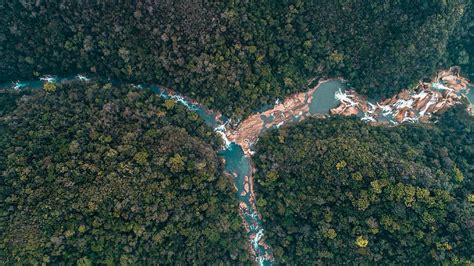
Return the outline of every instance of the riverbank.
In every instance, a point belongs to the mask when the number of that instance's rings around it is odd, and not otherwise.
[[[460,76],[458,68],[451,68],[448,70],[440,71],[428,82],[422,82],[413,90],[405,90],[392,97],[373,104],[353,90],[346,90],[346,85],[339,79],[320,80],[317,85],[305,92],[294,94],[288,97],[281,103],[277,101],[271,109],[253,114],[233,128],[220,112],[211,110],[190,98],[179,94],[170,89],[151,85],[135,85],[141,88],[148,88],[166,99],[171,99],[196,112],[223,140],[224,146],[220,154],[224,158],[225,170],[233,180],[239,202],[239,213],[243,221],[244,227],[249,238],[249,245],[251,253],[260,264],[271,264],[274,260],[271,249],[265,242],[264,231],[261,220],[261,216],[257,210],[256,201],[256,193],[254,189],[254,174],[256,170],[251,159],[253,154],[252,147],[257,142],[260,135],[266,130],[292,122],[299,122],[309,117],[325,117],[329,115],[340,115],[344,116],[357,115],[363,120],[374,124],[398,124],[406,122],[429,122],[432,114],[439,113],[464,100],[469,93],[468,80]],[[39,81],[27,82],[18,82],[10,86],[16,89],[28,87],[42,88],[44,83],[67,82],[77,81],[86,82],[90,80],[79,75],[73,78],[54,79],[48,76]]]
[[[433,114],[440,113],[463,101],[469,92],[469,81],[459,74],[460,70],[456,66],[449,69],[440,71],[433,76],[430,82],[419,81],[415,89],[406,89],[390,98],[385,99],[372,103],[352,89],[345,90],[341,87],[331,95],[326,95],[327,99],[319,99],[314,96],[321,86],[338,79],[322,80],[314,87],[305,92],[294,94],[288,97],[281,103],[277,103],[271,109],[253,114],[243,121],[241,121],[235,129],[226,130],[226,137],[231,141],[241,146],[246,156],[252,157],[253,153],[252,148],[264,130],[274,127],[278,128],[287,122],[299,122],[308,117],[331,115],[351,116],[355,115],[360,116],[362,120],[374,124],[398,124],[406,122],[420,122],[425,123],[429,122]],[[337,103],[335,107],[331,107],[330,98],[335,99]],[[471,102],[467,110],[472,114],[474,108]]]
[[[297,93],[288,97],[281,103],[277,102],[271,109],[253,114],[244,120],[240,122],[236,128],[227,130],[226,135],[229,140],[241,146],[247,156],[252,156],[253,154],[252,147],[256,142],[264,130],[274,127],[279,127],[288,122],[297,122],[301,121],[307,117],[312,115],[310,112],[310,106],[313,101],[315,91],[324,83],[335,80],[336,79],[328,79],[326,80],[320,80],[317,85],[305,92]]]
[[[227,129],[224,136],[231,142],[240,146],[249,162],[250,170],[243,180],[243,187],[242,196],[249,196],[247,203],[241,201],[239,207],[245,224],[245,216],[252,215],[251,210],[261,219],[261,215],[257,212],[256,201],[256,193],[254,189],[254,175],[256,170],[251,160],[254,153],[251,148],[257,142],[259,137],[264,131],[273,127],[277,128],[287,123],[294,122],[299,122],[309,117],[326,117],[330,115],[339,115],[346,116],[357,115],[364,121],[369,122],[373,125],[395,125],[407,122],[429,122],[433,114],[442,112],[457,104],[462,103],[469,91],[467,79],[460,76],[458,67],[438,72],[428,83],[420,81],[418,86],[413,90],[404,90],[390,98],[382,100],[375,104],[370,103],[366,98],[358,94],[353,90],[345,90],[342,83],[334,83],[333,86],[323,87],[323,85],[340,80],[336,79],[318,81],[317,85],[305,92],[295,94],[288,97],[281,103],[276,103],[271,109],[253,114],[243,121],[239,123],[235,129]],[[264,241],[263,232],[251,233],[250,227],[246,223],[246,230],[250,234],[250,239],[266,249],[270,248]],[[273,257],[270,252],[264,252],[259,258],[264,258],[268,261],[273,261]],[[321,93],[317,96],[327,97],[325,100],[314,96],[316,92]]]
[[[376,124],[398,124],[406,122],[417,122],[428,123],[434,114],[442,112],[457,104],[460,104],[469,92],[469,81],[465,78],[460,76],[458,67],[451,67],[450,69],[440,71],[433,76],[430,82],[419,81],[418,85],[412,89],[406,89],[390,98],[384,99],[372,104],[366,98],[351,90],[345,92],[339,91],[336,96],[340,102],[339,106],[330,110],[332,115],[340,115],[345,116],[358,115],[362,115],[362,120]],[[472,113],[472,106],[471,104],[468,111]]]

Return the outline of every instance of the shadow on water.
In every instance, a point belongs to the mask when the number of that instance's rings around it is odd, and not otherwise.
[[[251,174],[251,169],[249,160],[246,158],[242,149],[240,146],[232,142],[226,149],[219,153],[224,157],[225,161],[225,170],[230,173],[237,173],[236,182],[236,186],[239,192],[244,189],[243,185],[244,177]]]
[[[241,193],[245,191],[245,178],[250,176],[252,171],[250,159],[246,157],[241,147],[234,143],[232,143],[218,153],[225,159],[225,171],[234,176],[234,183],[237,190],[237,196],[240,202],[245,203],[248,207],[247,211],[244,211],[243,214],[245,221],[249,226],[248,236],[253,235],[257,236],[250,240],[251,245],[255,252],[258,260],[261,265],[271,265],[272,261],[262,259],[264,254],[271,252],[258,244],[258,241],[263,234],[261,223],[256,211],[251,206],[250,197],[250,193]],[[172,99],[183,105],[188,109],[197,113],[203,119],[206,124],[216,130],[217,127],[222,126],[223,121],[218,121],[222,119],[219,115],[198,104],[193,103],[187,98],[155,85],[132,85],[137,88],[142,89],[148,89],[157,94],[164,99]],[[19,82],[11,83],[4,83],[0,84],[0,89],[5,88],[12,89],[41,89],[45,82],[58,83],[65,83],[81,81],[90,81],[85,77],[79,75],[77,76],[71,76],[62,78],[58,77],[46,77],[36,81]],[[116,85],[125,84],[117,81],[105,81]]]
[[[245,181],[246,177],[248,178],[252,175],[252,171],[250,159],[244,153],[240,146],[232,142],[227,148],[218,153],[223,156],[225,161],[225,170],[234,176],[234,181],[237,191],[237,196],[240,202],[244,203],[248,208],[242,210],[242,214],[248,227],[248,235],[254,237],[250,237],[251,241],[251,245],[255,252],[260,264],[265,265],[271,265],[271,261],[263,259],[266,254],[271,254],[271,250],[267,249],[259,244],[259,241],[263,234],[262,222],[255,209],[252,208],[252,205],[249,191],[246,191],[245,184],[249,184],[249,180]]]
[[[250,183],[248,179],[252,174],[252,165],[249,157],[245,156],[242,147],[233,142],[218,153],[225,159],[225,170],[234,177],[234,183],[237,190],[237,196],[241,204],[247,206],[242,211],[243,217],[248,227],[248,234],[251,246],[255,252],[258,262],[262,265],[270,265],[274,262],[264,257],[272,252],[269,247],[260,245],[259,241],[263,235],[262,222],[251,202],[251,193],[248,191]],[[190,110],[196,112],[205,122],[209,126],[220,133],[225,138],[225,120],[217,113],[213,112],[205,107],[198,104],[185,97],[155,85],[136,85],[137,88],[149,89],[164,99],[172,99],[183,105]],[[323,114],[328,114],[330,109],[337,107],[339,103],[335,98],[336,92],[340,90],[344,91],[349,87],[340,80],[330,80],[321,84],[315,91],[312,96],[312,100],[309,104],[309,111],[310,115]],[[0,84],[0,88],[13,88],[17,89],[28,88],[42,88],[44,82],[64,83],[77,81],[79,80],[86,81],[90,80],[82,76],[78,75],[73,77],[45,77],[38,81],[7,83]],[[471,88],[470,92],[466,95],[470,103],[474,102],[474,89]],[[390,114],[386,115],[382,114],[379,119],[382,121],[390,121],[394,118]],[[275,116],[262,117],[265,123],[269,123],[273,121]],[[266,105],[260,109],[265,110],[270,109],[272,105]],[[292,121],[297,122],[300,115],[292,117]],[[114,84],[124,84],[120,82],[108,81]]]
[[[347,85],[340,80],[330,80],[321,84],[313,94],[312,100],[309,107],[310,114],[328,114],[330,109],[338,106],[339,102],[334,98],[335,94],[339,89],[343,90],[347,89]]]

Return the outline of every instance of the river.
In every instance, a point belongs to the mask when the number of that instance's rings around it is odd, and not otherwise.
[[[252,206],[250,193],[243,194],[245,187],[245,182],[246,176],[248,181],[248,177],[252,174],[252,170],[250,158],[246,156],[240,146],[227,140],[225,134],[227,121],[217,112],[214,112],[186,97],[180,95],[168,89],[155,85],[140,84],[133,86],[143,89],[149,89],[164,99],[173,99],[190,110],[196,112],[205,122],[209,126],[223,137],[225,145],[219,153],[225,160],[225,168],[226,172],[234,177],[234,184],[237,191],[236,195],[239,200],[240,206]],[[271,250],[267,247],[259,243],[263,234],[263,230],[261,220],[255,208],[250,207],[246,210],[240,208],[240,212],[250,241],[249,245],[251,251],[257,260],[262,265],[271,265],[273,258],[271,255]],[[82,75],[77,76],[59,77],[50,76],[41,78],[40,80],[28,81],[20,81],[13,83],[6,83],[0,84],[0,88],[25,89],[29,88],[36,89],[42,89],[44,82],[57,83],[80,82],[89,82],[92,80]]]
[[[241,140],[252,143],[244,147],[237,142],[229,140],[229,136],[239,140],[238,135],[247,133],[245,126],[241,131],[237,129],[230,133],[232,127],[229,122],[218,113],[213,111],[186,97],[160,86],[143,84],[134,86],[145,89],[149,89],[165,99],[173,99],[190,110],[194,111],[223,138],[225,145],[219,153],[225,161],[225,169],[228,174],[233,176],[234,183],[236,190],[236,195],[239,201],[239,208],[249,240],[250,249],[260,265],[272,265],[274,261],[271,248],[264,241],[264,230],[261,218],[256,208],[255,194],[253,190],[253,176],[255,170],[251,161],[251,150],[252,146],[263,132],[272,128],[277,128],[285,123],[301,121],[305,117],[324,115],[328,115],[331,109],[335,108],[343,101],[342,97],[348,97],[344,93],[348,89],[345,83],[338,79],[334,79],[321,82],[315,87],[306,92],[291,96],[282,103],[277,102],[273,105],[266,106],[254,115],[254,120],[250,122],[250,128],[256,129],[247,138],[251,138],[251,142],[247,139]],[[64,77],[45,77],[40,80],[0,84],[0,88],[12,88],[16,89],[31,88],[42,88],[45,82],[58,83],[75,82],[73,81],[87,82],[91,81],[83,75]],[[467,98],[472,103],[474,96],[474,89],[467,90]],[[359,111],[358,115],[363,119],[364,115]],[[253,116],[251,116],[240,124],[243,124]],[[386,119],[381,116],[381,120]]]

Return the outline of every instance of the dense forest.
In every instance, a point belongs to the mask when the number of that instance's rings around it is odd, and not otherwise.
[[[224,166],[217,153],[222,141],[199,116],[170,100],[164,100],[152,92],[129,85],[113,85],[102,80],[114,80],[113,84],[150,83],[168,87],[232,118],[243,118],[256,109],[296,92],[305,90],[319,79],[342,77],[360,93],[372,97],[388,97],[445,67],[460,65],[464,74],[474,81],[474,2],[470,0],[407,0],[373,1],[360,0],[204,1],[169,0],[63,1],[0,1],[0,83],[38,79],[46,75],[68,76],[80,73],[103,81],[53,83],[45,82],[42,90],[0,90],[0,264],[145,264],[251,264],[248,239],[240,218],[232,180],[223,174]],[[263,229],[278,263],[292,265],[319,264],[468,264],[473,262],[474,150],[474,120],[459,106],[438,117],[438,123],[427,125],[405,125],[394,127],[372,127],[353,118],[312,119],[268,132],[257,142],[255,155],[257,206],[263,217]]]
[[[195,114],[169,100],[164,100],[149,91],[139,90],[131,86],[115,86],[103,83],[75,83],[61,85],[46,83],[43,91],[0,91],[0,176],[0,264],[73,264],[82,265],[101,264],[116,265],[165,263],[163,264],[249,263],[250,257],[231,181],[221,173],[223,168],[216,152],[221,143],[209,127]]]
[[[464,17],[461,23],[461,27],[458,27],[453,33],[451,38],[448,43],[447,52],[448,52],[447,61],[447,65],[459,65],[462,67],[463,71],[470,80],[474,82],[474,6],[471,5],[470,9],[466,12]]]
[[[279,262],[290,265],[317,264],[325,265],[366,264],[422,265],[445,264],[473,264],[473,210],[474,122],[461,107],[444,114],[437,125],[407,125],[390,128],[373,127],[351,118],[331,118],[327,120],[312,119],[300,124],[274,130],[263,136],[257,145],[255,160],[257,170],[256,181],[257,205],[263,217],[268,239]]]
[[[269,1],[265,2],[229,1],[166,1],[146,0],[105,1],[21,1],[4,1],[0,31],[0,81],[34,78],[46,74],[60,75],[82,73],[138,82],[153,82],[170,87],[232,117],[241,117],[261,106],[294,92],[304,90],[305,83],[312,78],[343,76],[362,93],[372,96],[388,96],[445,66],[460,64],[472,76],[474,71],[472,63],[474,26],[472,22],[472,0],[406,0],[384,1],[347,0],[331,1]]]

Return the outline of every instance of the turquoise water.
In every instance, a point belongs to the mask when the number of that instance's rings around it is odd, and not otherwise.
[[[394,119],[394,118],[393,114],[390,114],[386,115],[382,113],[378,116],[377,121],[382,122],[393,123]]]
[[[338,106],[339,102],[334,98],[335,94],[339,89],[343,90],[347,89],[347,85],[340,80],[331,80],[320,84],[317,90],[313,93],[313,97],[312,101],[309,106],[310,114],[325,114],[329,113],[329,110],[333,108]]]
[[[469,103],[471,107],[471,114],[473,114],[474,116],[474,86],[470,86],[468,85],[469,92],[466,95],[468,99]]]
[[[56,77],[58,76],[47,76],[43,77],[38,80],[28,81],[20,81],[8,83],[0,83],[0,89],[5,88],[12,88],[16,89],[29,88],[42,88],[43,84],[47,81],[47,82],[56,83],[63,83],[75,81],[88,81],[89,79],[84,76],[80,75],[75,75],[77,76]]]
[[[466,95],[470,103],[473,104],[474,102],[474,86],[468,86],[469,90],[469,94],[468,92]]]
[[[336,91],[347,89],[347,85],[340,80],[330,80],[320,84],[318,88],[314,91],[312,96],[312,100],[309,104],[309,114],[307,113],[294,114],[294,115],[290,120],[282,122],[276,125],[269,126],[274,120],[276,115],[281,115],[279,114],[272,114],[268,116],[262,114],[260,117],[264,122],[264,126],[260,132],[260,134],[272,128],[278,128],[282,125],[288,122],[298,122],[305,117],[309,115],[322,114],[328,114],[331,108],[337,107],[339,105],[339,101],[335,97]],[[269,110],[269,106],[265,106],[264,111]]]
[[[245,156],[243,151],[241,147],[233,142],[225,149],[219,153],[223,156],[226,162],[225,165],[225,170],[230,173],[237,173],[237,180],[241,180],[242,182],[236,182],[237,189],[242,192],[243,188],[243,178],[251,174],[251,169],[249,160]]]
[[[266,249],[257,243],[263,233],[261,222],[255,210],[251,208],[250,199],[250,193],[246,193],[243,197],[241,194],[244,190],[245,176],[251,176],[251,163],[248,157],[245,156],[241,147],[234,143],[232,143],[218,153],[225,159],[225,170],[231,174],[235,174],[234,182],[237,189],[237,196],[240,202],[244,202],[249,208],[243,212],[244,218],[248,225],[250,230],[247,236],[254,234],[259,237],[250,240],[251,245],[255,251],[258,260],[261,265],[271,265],[271,261],[263,259],[263,255],[267,253],[271,253],[271,250]],[[171,94],[158,86],[154,85],[136,85],[137,88],[148,89],[166,99],[173,99],[186,107],[190,110],[195,111],[205,122],[209,126],[216,130],[218,126],[222,126],[225,122],[223,117],[218,120],[219,115],[198,104],[195,104],[185,97],[175,94]],[[32,88],[40,89],[47,80],[34,81],[10,83],[6,83],[0,84],[0,88],[13,88],[17,89]],[[82,76],[60,78],[56,77],[48,77],[48,82],[59,83],[63,83],[77,81],[87,81],[90,80]],[[274,119],[270,117],[265,119]]]
[[[240,202],[244,203],[249,207],[245,210],[242,210],[244,219],[248,225],[249,233],[248,231],[248,236],[253,235],[257,236],[251,240],[251,245],[253,248],[261,265],[271,265],[273,262],[263,259],[264,254],[271,254],[272,251],[258,244],[260,237],[263,236],[263,229],[261,220],[258,216],[257,211],[251,207],[250,194],[249,192],[245,193],[244,185],[245,183],[245,176],[250,177],[252,173],[251,163],[249,158],[245,156],[244,152],[240,146],[233,142],[218,154],[223,156],[225,160],[225,171],[234,175],[234,183],[237,189],[237,196]],[[245,194],[241,195],[243,191]]]
[[[263,265],[269,265],[273,262],[263,259],[264,254],[271,254],[272,251],[263,247],[258,244],[259,239],[263,236],[263,231],[262,222],[258,216],[257,211],[252,207],[250,199],[250,193],[244,193],[245,178],[250,176],[252,171],[250,159],[246,157],[241,147],[235,143],[231,143],[218,153],[225,159],[225,170],[234,176],[234,183],[237,190],[237,196],[240,202],[245,203],[249,207],[242,212],[249,229],[248,236],[253,235],[257,236],[251,241],[251,245],[256,253],[259,263]],[[313,95],[313,100],[310,104],[310,114],[327,114],[330,108],[336,107],[338,103],[334,98],[334,94],[340,89],[344,89],[347,87],[340,80],[332,80],[320,85]],[[197,104],[193,104],[189,99],[175,94],[170,94],[165,90],[157,86],[151,85],[138,85],[139,88],[146,88],[158,94],[165,99],[173,99],[196,113],[204,120],[206,124],[215,129],[226,121],[217,121],[217,115],[206,108]],[[12,84],[0,84],[0,88],[16,86],[16,88],[22,88],[26,87],[39,88],[43,87],[43,81],[34,81]],[[76,77],[68,77],[66,78],[57,78],[49,80],[51,82],[67,82],[79,79]],[[274,120],[273,115],[267,117],[262,115],[263,122],[268,123]],[[265,105],[260,110],[267,110],[271,108],[271,105]],[[299,117],[295,116],[293,121],[298,121]]]
[[[273,261],[266,260],[262,257],[266,254],[272,254],[271,250],[258,244],[259,239],[263,236],[262,220],[258,217],[256,210],[251,207],[250,200],[250,193],[244,193],[245,176],[250,176],[252,170],[250,158],[246,157],[241,147],[232,142],[218,153],[225,159],[225,170],[234,176],[234,182],[237,189],[237,196],[239,200],[247,205],[248,209],[243,211],[243,215],[246,222],[249,226],[249,234],[250,242],[257,256],[258,262],[262,265],[271,265]],[[339,80],[331,80],[321,84],[317,90],[313,93],[313,99],[309,107],[310,114],[328,114],[330,109],[336,107],[339,103],[335,98],[335,94],[339,89],[344,90],[348,87]],[[153,85],[139,85],[136,87],[149,89],[166,99],[173,99],[186,107],[190,110],[195,111],[205,122],[208,125],[217,131],[218,127],[224,130],[225,118],[219,118],[219,115],[198,104],[192,102],[185,97],[173,93],[171,94],[157,86]],[[44,81],[39,81],[21,82],[0,84],[0,88],[14,88],[18,89],[27,88],[42,88]],[[81,80],[86,82],[88,79],[82,76],[60,78],[56,77],[48,77],[48,82],[68,82]],[[474,102],[474,88],[471,87],[470,91],[467,96],[470,103]],[[261,116],[265,123],[273,122],[274,116]],[[390,115],[386,117],[381,114],[379,120],[385,121],[389,121],[394,118]],[[266,105],[261,110],[267,110],[271,108],[271,105]],[[294,122],[299,120],[300,116],[296,116],[292,118]],[[251,239],[250,235],[257,236]]]
[[[155,85],[137,85],[138,88],[145,88],[149,89],[153,92],[158,94],[162,97],[166,99],[173,99],[187,107],[189,109],[196,112],[205,122],[205,123],[213,128],[217,126],[216,115],[212,112],[208,110],[204,107],[199,106],[198,104],[194,104],[184,97],[179,95],[169,95],[166,91]],[[28,88],[41,88],[46,81],[54,83],[64,83],[78,81],[89,81],[89,79],[80,75],[75,76],[59,77],[53,76],[49,76],[41,79],[44,80],[30,81],[24,82],[4,83],[0,84],[0,88],[13,88],[17,89]],[[120,82],[111,82],[114,84],[120,84]]]

